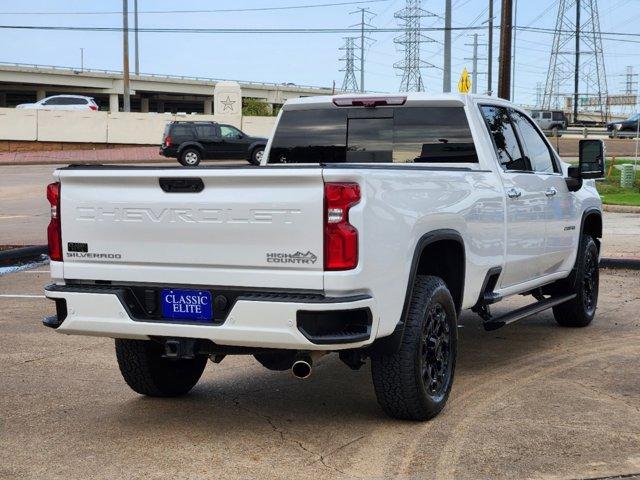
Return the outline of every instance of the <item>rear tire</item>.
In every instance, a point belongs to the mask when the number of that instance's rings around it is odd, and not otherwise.
[[[153,397],[174,397],[188,393],[196,384],[201,377],[207,361],[207,356],[197,356],[192,359],[172,359],[162,358],[164,351],[163,346],[153,341],[115,339],[116,354],[121,374],[128,385],[137,393]]]
[[[252,150],[249,162],[250,163],[257,166],[260,165],[262,158],[264,153],[265,147],[257,147]]]
[[[183,166],[190,167],[194,167],[198,166],[202,159],[202,154],[198,149],[194,148],[187,148],[181,152],[180,157],[180,162]]]
[[[554,317],[558,324],[565,327],[584,327],[590,324],[595,315],[598,297],[599,283],[598,248],[593,238],[588,235],[583,235],[578,253],[575,275],[568,282],[568,287],[563,290],[565,294],[576,293],[576,297],[572,300],[564,303],[553,308]]]
[[[378,402],[384,411],[392,417],[400,419],[417,420],[427,420],[437,415],[443,408],[448,398],[453,382],[457,349],[457,319],[456,310],[451,294],[442,279],[432,276],[417,276],[415,280],[400,349],[393,354],[379,355],[372,357],[371,369],[374,386]]]

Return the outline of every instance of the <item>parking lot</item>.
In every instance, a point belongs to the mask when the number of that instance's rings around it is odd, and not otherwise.
[[[53,313],[53,304],[42,297],[42,288],[49,280],[46,265],[0,277],[1,331],[0,344],[0,479],[82,478],[470,478],[607,478],[640,473],[640,274],[634,271],[602,270],[599,312],[591,327],[583,329],[558,328],[548,312],[494,332],[484,332],[474,314],[466,314],[459,323],[460,348],[456,379],[449,403],[442,414],[428,423],[401,422],[386,418],[375,401],[368,364],[359,371],[351,371],[333,356],[325,357],[309,380],[297,380],[288,372],[269,372],[250,357],[228,357],[220,365],[209,364],[201,381],[190,395],[177,399],[153,399],[136,396],[121,380],[111,339],[59,335],[40,324],[42,317]],[[497,305],[498,312],[525,300],[511,299]]]

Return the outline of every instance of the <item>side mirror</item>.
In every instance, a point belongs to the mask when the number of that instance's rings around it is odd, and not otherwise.
[[[577,168],[573,167],[569,169],[569,176],[574,178],[589,179],[603,178],[605,169],[605,146],[602,140],[581,139],[579,143],[579,164]]]

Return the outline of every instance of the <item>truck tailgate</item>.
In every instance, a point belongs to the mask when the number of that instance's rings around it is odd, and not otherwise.
[[[61,184],[61,221],[65,279],[195,285],[321,290],[323,286],[323,184],[321,168],[230,168],[168,169],[147,167],[137,168],[84,168],[73,167],[56,171]],[[192,186],[202,191],[189,191]]]

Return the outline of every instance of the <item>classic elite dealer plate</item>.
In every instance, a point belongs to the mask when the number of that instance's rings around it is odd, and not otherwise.
[[[211,321],[213,317],[211,294],[209,291],[172,289],[162,289],[161,297],[163,317],[168,318],[199,321]]]

